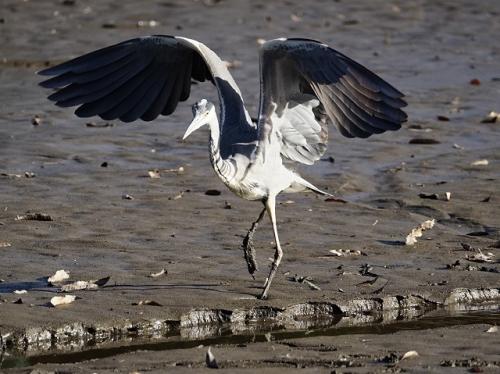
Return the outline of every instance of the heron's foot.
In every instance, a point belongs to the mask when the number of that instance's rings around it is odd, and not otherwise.
[[[259,297],[258,298],[262,300],[266,300],[268,297],[269,287],[270,289],[269,276],[268,279],[267,277],[263,286],[263,291]]]
[[[254,274],[258,270],[258,266],[256,260],[256,252],[254,246],[253,247],[252,236],[250,232],[249,232],[243,241],[242,248],[244,253],[244,257],[247,264],[248,271],[252,277],[254,279],[255,279]]]

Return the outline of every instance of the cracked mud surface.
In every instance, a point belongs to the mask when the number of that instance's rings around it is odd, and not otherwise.
[[[155,330],[154,321],[175,325],[234,318],[267,318],[271,314],[327,313],[392,309],[411,315],[449,300],[461,288],[474,289],[461,296],[489,293],[496,295],[500,286],[499,211],[500,148],[499,123],[479,123],[491,111],[500,111],[499,50],[498,44],[500,4],[488,1],[338,2],[218,2],[212,7],[197,2],[153,1],[146,5],[131,1],[90,1],[64,5],[59,1],[4,1],[0,16],[0,85],[0,172],[11,176],[0,176],[0,245],[0,272],[0,334],[22,337],[38,336],[26,346],[42,348],[55,338],[81,334],[138,326]],[[327,202],[310,194],[282,195],[277,211],[280,235],[285,254],[268,301],[256,301],[273,253],[272,233],[266,216],[254,236],[260,270],[253,281],[248,274],[240,243],[262,206],[239,199],[221,185],[209,166],[206,133],[195,133],[187,143],[179,140],[192,117],[188,104],[180,105],[175,115],[148,123],[94,127],[85,124],[105,125],[105,121],[75,119],[70,109],[56,108],[44,98],[48,93],[35,85],[41,80],[33,74],[42,67],[132,37],[151,33],[185,35],[204,42],[228,61],[242,61],[232,71],[253,116],[258,106],[258,38],[299,36],[322,40],[373,69],[408,95],[409,122],[402,130],[364,140],[344,139],[332,127],[326,160],[301,170],[302,176],[321,188],[339,195],[349,203]],[[80,298],[65,308],[46,307],[56,290],[47,286],[46,278],[60,268],[70,272],[72,280],[88,280],[111,276],[110,282],[99,290],[74,292]],[[411,229],[425,220],[435,218],[437,223],[412,247],[400,245]],[[410,331],[397,337],[383,336],[374,341],[375,350],[384,345],[403,353],[397,342],[415,339]],[[467,261],[469,253],[461,243],[495,254],[492,264]],[[194,87],[189,104],[204,96],[216,102],[216,92],[206,83]],[[479,331],[466,326],[443,330],[459,342]],[[29,211],[51,215],[52,221],[14,220]],[[148,178],[148,169],[173,169],[184,166],[184,173],[162,172],[159,179]],[[255,360],[275,360],[264,345],[255,345]],[[332,249],[360,250],[366,255],[337,257],[328,252]],[[451,192],[451,201],[421,199],[418,194],[441,194]],[[468,347],[472,356],[478,356],[492,337],[477,336],[481,348]],[[136,28],[137,20],[159,20],[156,28]],[[443,350],[435,354],[443,359],[469,359],[466,354],[449,355]],[[439,144],[408,144],[413,138],[431,138]],[[289,280],[306,276],[321,290],[312,290],[307,283]],[[337,356],[314,355],[303,360],[337,360]],[[268,364],[270,372],[294,366]],[[141,300],[153,300],[162,306],[137,305]],[[147,277],[163,268],[169,273],[163,277]],[[98,371],[118,364],[107,358]],[[472,166],[471,162],[487,158],[488,166]],[[359,342],[345,353],[363,352]],[[194,317],[192,309],[215,311]],[[246,351],[233,346],[235,360]],[[30,123],[36,114],[42,119],[39,127]],[[205,195],[207,189],[221,190],[221,195]],[[450,122],[437,121],[438,114],[450,117]],[[422,345],[433,339],[419,334]],[[481,85],[470,85],[471,79],[480,79]],[[28,290],[27,294],[15,295],[14,290]],[[35,178],[24,177],[25,172],[35,173]],[[178,360],[164,356],[163,363]],[[191,362],[203,362],[204,355]],[[133,200],[121,198],[127,193]]]

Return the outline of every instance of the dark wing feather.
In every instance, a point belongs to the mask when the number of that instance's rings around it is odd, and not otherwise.
[[[181,38],[157,35],[133,39],[89,53],[53,67],[43,70],[38,74],[54,77],[39,83],[43,87],[57,89],[49,98],[61,107],[79,106],[75,113],[82,118],[97,115],[106,120],[119,119],[125,122],[130,122],[140,118],[147,121],[151,121],[161,114],[171,114],[176,108],[179,102],[187,100],[190,94],[191,80],[202,81],[208,80],[215,83],[210,64],[202,54],[200,49],[203,44]]]
[[[319,158],[326,148],[327,130],[325,122],[325,115],[336,124],[341,134],[347,137],[357,137],[364,138],[390,130],[398,130],[408,117],[402,109],[406,105],[403,94],[374,73],[341,53],[317,41],[305,39],[279,39],[264,43],[261,52],[261,97],[259,131],[261,139],[265,139],[274,126],[281,127],[273,129],[281,134],[282,142],[282,154],[293,160],[305,163],[312,163]],[[303,124],[299,125],[297,111],[290,108],[290,102],[302,100],[310,106],[311,100],[306,98],[312,94],[319,100],[318,106],[310,108],[315,112],[315,119],[322,126],[316,127],[310,117],[306,119],[302,114]],[[289,131],[291,126],[305,136],[307,147],[294,131]],[[308,126],[316,129],[316,137],[308,130]],[[270,121],[274,115],[278,120]]]
[[[89,53],[66,62],[39,72],[38,74],[46,76],[57,76],[69,72],[73,72],[78,74],[90,71],[95,70],[96,66],[101,67],[108,65],[134,52],[134,49],[130,48],[131,44],[134,44],[137,39],[134,39],[125,41],[118,44],[100,49]]]

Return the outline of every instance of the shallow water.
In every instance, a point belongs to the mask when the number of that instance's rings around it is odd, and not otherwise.
[[[336,336],[360,334],[391,334],[402,331],[415,331],[476,324],[500,325],[500,308],[497,304],[486,307],[479,306],[477,311],[471,312],[460,311],[456,312],[446,311],[436,311],[419,319],[406,321],[398,321],[390,323],[380,323],[358,326],[335,326],[336,321],[328,325],[321,323],[322,327],[318,328],[313,327],[302,330],[272,329],[264,325],[256,326],[256,332],[251,334],[233,334],[230,329],[221,329],[217,336],[200,339],[188,340],[184,339],[177,334],[158,339],[148,340],[138,338],[122,345],[114,345],[110,344],[100,347],[93,347],[92,342],[85,350],[70,352],[55,351],[47,353],[26,356],[18,353],[6,354],[2,357],[0,368],[10,368],[32,366],[38,364],[53,364],[76,363],[89,360],[104,358],[137,351],[161,351],[193,348],[198,346],[233,345],[307,338]]]

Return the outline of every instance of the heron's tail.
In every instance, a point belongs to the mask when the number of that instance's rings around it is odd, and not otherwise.
[[[332,197],[334,196],[318,188],[298,175],[298,174],[294,173],[294,181],[291,185],[285,192],[297,192],[302,191],[306,189],[308,189],[312,191],[321,195],[330,196],[328,197]]]

